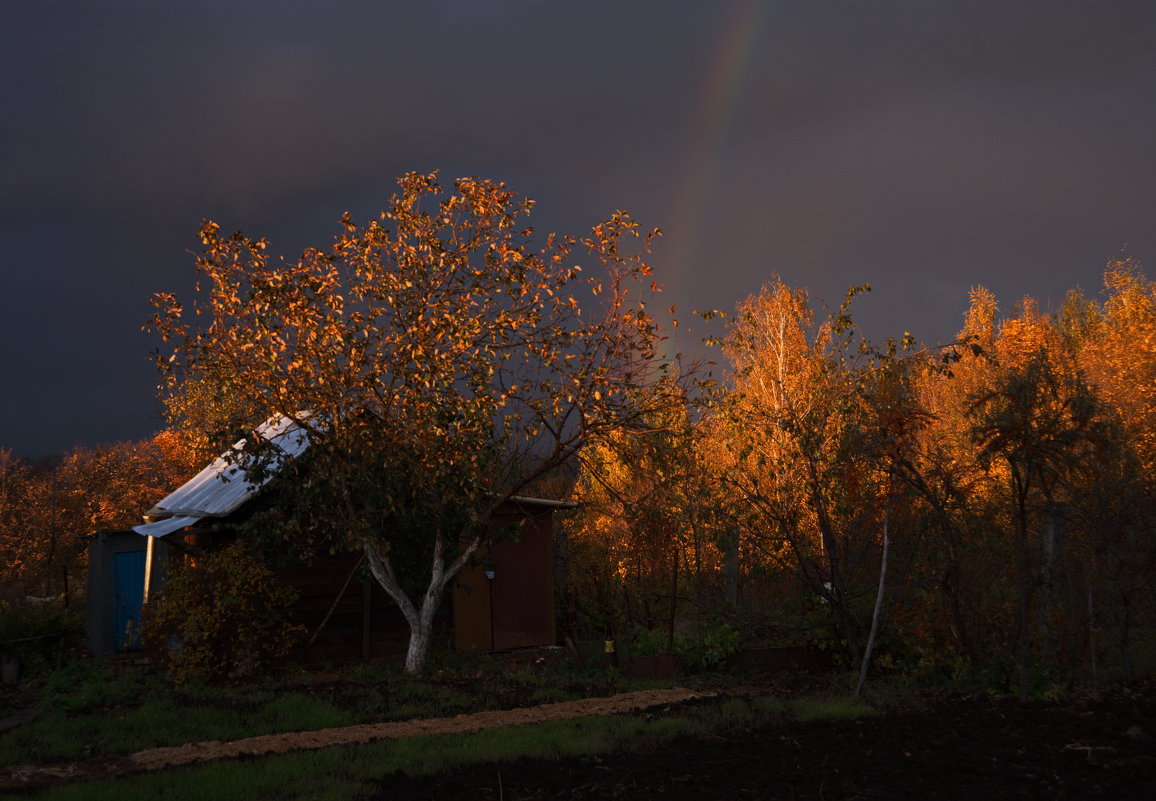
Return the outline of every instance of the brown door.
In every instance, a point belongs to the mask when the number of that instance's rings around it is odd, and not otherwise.
[[[492,568],[493,578],[489,580],[493,646],[495,650],[555,644],[553,552],[551,515],[544,514],[526,519],[522,539],[517,542],[499,542],[492,546],[489,562]]]

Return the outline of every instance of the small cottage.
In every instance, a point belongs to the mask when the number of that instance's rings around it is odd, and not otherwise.
[[[88,592],[88,636],[92,653],[106,653],[139,647],[142,608],[165,580],[169,560],[193,549],[211,548],[235,539],[234,527],[278,465],[301,455],[310,445],[304,433],[287,418],[272,418],[255,433],[275,449],[274,469],[263,471],[264,481],[252,481],[245,471],[244,440],[236,444],[233,457],[222,456],[149,510],[143,523],[130,530],[97,532],[90,540]],[[456,649],[497,650],[555,644],[553,514],[574,504],[544,499],[517,497],[506,503],[493,523],[495,530],[520,522],[521,536],[515,541],[496,542],[477,561],[478,567],[463,570],[439,613],[439,629],[452,631]],[[364,572],[358,552],[319,556],[309,562],[278,568],[279,576],[299,594],[291,616],[309,632],[293,659],[336,662],[384,657],[402,652],[409,633],[402,615],[380,586]]]

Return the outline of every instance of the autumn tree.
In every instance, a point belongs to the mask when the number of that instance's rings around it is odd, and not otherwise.
[[[1104,272],[1105,301],[1100,305],[1076,292],[1065,306],[1064,329],[1075,333],[1071,343],[1080,367],[1118,428],[1117,436],[1098,450],[1109,457],[1097,460],[1093,480],[1084,481],[1071,498],[1071,515],[1083,526],[1089,666],[1095,673],[1100,629],[1106,630],[1105,643],[1115,641],[1125,674],[1133,671],[1132,649],[1137,630],[1152,626],[1152,610],[1156,607],[1151,577],[1156,573],[1156,506],[1153,502],[1156,471],[1156,281],[1149,280],[1137,260],[1127,257],[1109,261]]]
[[[568,604],[585,625],[600,633],[622,637],[634,626],[653,627],[661,617],[660,596],[670,590],[670,576],[678,545],[675,517],[677,513],[669,489],[671,463],[665,458],[667,439],[663,432],[621,430],[585,449],[581,457],[581,469],[571,498],[580,504],[567,526]]]
[[[912,387],[920,413],[921,425],[896,473],[925,507],[923,524],[927,531],[916,568],[918,597],[910,599],[904,614],[929,652],[935,652],[944,663],[960,658],[973,666],[980,657],[980,635],[993,629],[992,619],[983,620],[976,607],[976,598],[986,596],[981,586],[989,568],[976,559],[977,543],[976,529],[983,525],[985,513],[984,473],[979,467],[978,446],[971,437],[971,399],[989,386],[998,326],[998,307],[994,295],[982,286],[971,289],[969,306],[951,360],[914,373]]]
[[[1014,658],[1022,695],[1030,691],[1029,676],[1040,667],[1050,672],[1075,669],[1079,657],[1096,669],[1096,619],[1109,617],[1097,604],[1112,610],[1128,606],[1129,583],[1122,575],[1143,575],[1135,557],[1145,549],[1128,547],[1142,541],[1136,511],[1144,508],[1143,470],[1136,470],[1136,446],[1144,441],[1127,437],[1128,415],[1112,403],[1104,362],[1124,357],[1125,338],[1119,337],[1106,360],[1107,310],[1073,290],[1057,314],[1041,314],[1032,298],[1024,299],[1015,315],[999,320],[993,295],[974,289],[964,331],[981,352],[968,354],[952,367],[952,380],[930,379],[919,386],[933,420],[920,446],[923,475],[932,479],[924,496],[938,512],[938,539],[927,555],[943,562],[942,582],[951,630],[969,658],[1000,659],[1005,652]]]
[[[1090,441],[1098,436],[1097,403],[1089,389],[1076,378],[1062,376],[1044,352],[1038,352],[1023,365],[1001,372],[991,389],[975,399],[973,436],[981,446],[981,457],[988,465],[997,462],[1006,481],[1013,531],[1017,587],[1016,638],[1022,698],[1029,694],[1029,642],[1031,638],[1029,611],[1037,586],[1049,582],[1049,574],[1054,568],[1058,536],[1047,516],[1056,514],[1054,507],[1067,473],[1079,466]],[[1050,528],[1037,536],[1046,523]]]
[[[30,466],[7,449],[0,448],[0,581],[6,589],[16,588],[19,580],[27,575],[33,559],[32,547],[27,528],[28,506],[32,477]]]
[[[834,617],[840,637],[851,654],[858,654],[864,628],[856,607],[867,592],[864,579],[870,572],[864,557],[873,546],[878,524],[879,499],[885,491],[884,475],[860,451],[868,409],[862,383],[876,357],[869,346],[854,338],[848,304],[862,288],[849,291],[847,301],[830,319],[818,323],[804,290],[791,288],[776,280],[738,306],[722,348],[732,364],[732,391],[723,409],[729,463],[725,478],[749,513],[746,527],[771,559],[794,569],[799,579]]]
[[[1146,277],[1138,262],[1126,257],[1110,262],[1105,270],[1104,281],[1107,294],[1101,313],[1084,326],[1091,329],[1081,342],[1080,362],[1103,399],[1117,410],[1145,470],[1150,475],[1156,474],[1156,282]]]
[[[81,446],[33,465],[18,459],[9,452],[0,449],[0,573],[6,586],[24,595],[65,596],[82,588],[85,574],[86,547],[80,536],[102,529],[125,528],[139,523],[149,506],[196,471],[187,450],[170,431],[142,441],[128,441],[93,447]]]
[[[861,660],[860,687],[878,642],[884,638],[895,610],[926,605],[914,595],[932,583],[917,573],[929,530],[944,523],[954,530],[950,505],[956,501],[953,480],[929,464],[933,441],[927,433],[937,420],[925,387],[941,387],[973,337],[939,346],[917,348],[909,333],[874,344],[856,333],[849,303],[862,288],[852,289],[840,310],[818,321],[804,290],[791,288],[777,280],[738,306],[722,347],[731,364],[731,389],[715,418],[716,462],[745,536],[771,563],[770,577],[791,571],[805,591],[803,623],[817,614],[830,620],[850,657]]]
[[[434,175],[410,174],[379,218],[362,225],[344,215],[341,232],[330,248],[306,250],[296,262],[271,261],[265,240],[223,234],[214,222],[201,228],[200,286],[188,315],[172,295],[157,295],[154,325],[173,349],[160,358],[167,394],[179,394],[194,380],[209,397],[230,399],[230,408],[212,407],[220,445],[238,429],[252,429],[263,416],[282,415],[292,420],[313,442],[308,457],[288,467],[283,484],[292,487],[292,514],[284,521],[298,544],[315,545],[322,537],[336,546],[363,550],[374,577],[400,608],[411,630],[405,668],[418,672],[425,664],[435,611],[450,581],[487,543],[496,511],[542,475],[573,457],[586,444],[666,402],[650,389],[658,332],[644,302],[653,285],[646,259],[652,237],[621,211],[581,238],[551,235],[536,247],[526,223],[534,204],[497,182],[464,178],[445,191]],[[197,415],[186,405],[185,420]]]
[[[139,524],[144,514],[155,502],[196,472],[200,465],[194,461],[181,438],[173,431],[164,431],[140,441],[126,441],[93,447],[78,447],[67,453],[56,468],[56,480],[62,514],[66,516],[69,533],[82,533],[105,529],[127,528]]]
[[[1149,563],[1145,519],[1150,497],[1138,460],[1143,444],[1143,385],[1133,379],[1144,370],[1144,280],[1135,265],[1113,264],[1105,275],[1110,297],[1103,307],[1074,289],[1056,314],[1044,314],[1029,297],[1013,315],[1001,318],[993,294],[982,288],[973,289],[960,340],[966,344],[948,369],[923,373],[913,385],[927,422],[898,474],[924,505],[926,532],[916,568],[922,601],[901,608],[904,631],[930,660],[956,671],[960,655],[973,666],[1009,663],[1026,693],[1028,675],[1096,668],[1102,628],[1108,627],[1127,659],[1128,631],[1138,622]],[[1109,323],[1113,311],[1126,325]]]
[[[587,447],[580,455],[581,468],[572,496],[580,505],[568,524],[567,543],[575,605],[582,607],[607,630],[626,628],[665,629],[668,648],[673,640],[680,598],[686,597],[701,612],[720,566],[720,533],[717,489],[700,457],[701,424],[690,402],[650,416]],[[671,387],[671,397],[678,395],[678,387]]]

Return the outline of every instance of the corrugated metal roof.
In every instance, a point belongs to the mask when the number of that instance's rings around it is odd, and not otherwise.
[[[143,524],[132,528],[134,532],[147,536],[162,537],[179,530],[195,524],[203,518],[195,516],[181,516],[167,518],[153,523]]]
[[[269,419],[255,430],[256,436],[276,448],[275,454],[265,466],[264,478],[260,481],[250,480],[246,474],[247,455],[245,451],[248,441],[243,439],[237,442],[231,451],[218,457],[198,474],[162,500],[146,513],[145,517],[154,521],[133,527],[133,531],[145,536],[162,537],[193,525],[205,518],[221,518],[229,515],[249,500],[286,460],[296,458],[309,447],[308,433],[293,419],[285,416],[276,416]],[[520,496],[511,496],[510,503],[554,509],[574,509],[577,503]],[[297,419],[310,417],[309,413],[298,413]]]
[[[267,464],[262,481],[250,480],[246,474],[246,464],[252,462],[245,452],[247,440],[238,441],[229,453],[218,457],[198,474],[158,503],[146,514],[146,518],[166,518],[132,528],[135,532],[147,536],[161,537],[191,525],[204,517],[225,517],[249,500],[286,460],[297,457],[309,447],[308,433],[290,417],[276,415],[254,430],[257,437],[275,448],[275,454]]]

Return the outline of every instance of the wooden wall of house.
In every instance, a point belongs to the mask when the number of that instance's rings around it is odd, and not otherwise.
[[[551,508],[516,506],[495,520],[496,530],[523,523],[514,539],[496,541],[475,567],[462,572],[435,618],[435,642],[448,642],[451,631],[458,649],[499,650],[555,643],[554,590],[554,546]],[[290,619],[304,628],[303,636],[286,661],[311,665],[336,664],[362,660],[403,658],[410,630],[397,606],[359,563],[360,553],[321,556],[312,561],[274,568],[280,580],[294,589],[298,595]],[[237,536],[226,527],[211,531],[186,532],[182,544],[209,551],[228,544]],[[144,538],[129,532],[126,547],[143,547]],[[185,559],[183,548],[169,548],[171,558]],[[103,619],[91,630],[104,632],[109,626]],[[109,580],[99,575],[101,585]]]
[[[290,660],[313,665],[328,663],[337,664],[368,659],[393,659],[404,655],[409,636],[409,629],[399,609],[372,577],[366,577],[364,567],[358,567],[359,554],[343,554],[316,559],[311,564],[301,564],[277,570],[281,580],[293,588],[299,596],[292,613],[293,622],[303,625],[306,630],[301,642],[290,656]],[[449,610],[447,605],[441,612],[436,624],[443,631],[449,627]],[[311,645],[307,642],[317,634]]]
[[[497,529],[522,521],[520,535],[513,539],[496,541],[478,560],[478,564],[462,572],[453,589],[454,640],[457,650],[498,650],[556,644],[554,604],[554,547],[552,510],[539,507],[515,507],[494,521]]]
[[[273,568],[280,582],[292,588],[298,596],[290,613],[291,622],[305,629],[285,662],[310,666],[337,665],[371,659],[402,658],[408,641],[409,629],[399,609],[359,563],[359,552],[332,555],[324,554],[308,562],[303,561],[278,565],[273,558]],[[234,531],[224,528],[213,531],[183,534],[185,544],[209,551],[226,546],[237,538]],[[437,624],[448,631],[450,614],[448,603]],[[186,558],[177,552],[175,558]]]

